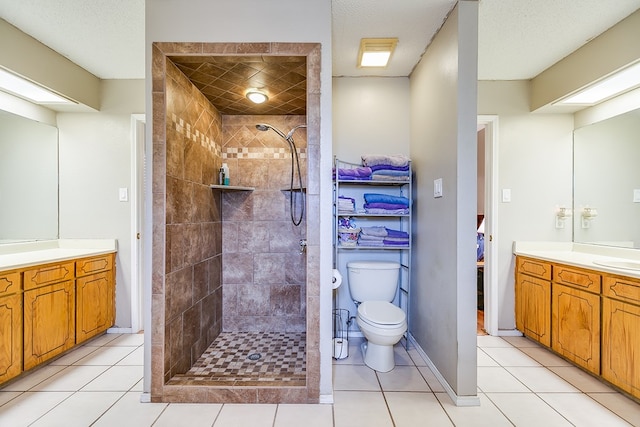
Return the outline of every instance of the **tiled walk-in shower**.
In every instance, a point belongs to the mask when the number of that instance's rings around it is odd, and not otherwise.
[[[246,386],[302,386],[306,386],[306,333],[260,332],[223,332],[215,340],[187,373],[174,376],[170,381],[168,385]]]

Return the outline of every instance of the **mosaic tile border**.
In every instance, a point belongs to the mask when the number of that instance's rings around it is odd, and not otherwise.
[[[204,148],[212,152],[219,157],[221,156],[221,147],[220,145],[198,130],[192,131],[193,126],[189,123],[185,123],[185,119],[179,118],[175,113],[171,113],[171,122],[173,127],[179,134],[184,135],[189,139],[190,139],[194,142],[198,143]]]
[[[242,159],[287,159],[291,158],[291,153],[289,149],[284,148],[262,147],[228,147],[222,153],[222,158],[225,159],[229,158]],[[307,148],[298,148],[297,150],[301,159],[306,159],[307,155]]]

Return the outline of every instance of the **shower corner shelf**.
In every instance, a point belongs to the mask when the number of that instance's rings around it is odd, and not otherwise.
[[[225,191],[253,191],[256,189],[253,187],[236,186],[224,185],[218,185],[212,184],[214,185],[210,185],[210,188]]]

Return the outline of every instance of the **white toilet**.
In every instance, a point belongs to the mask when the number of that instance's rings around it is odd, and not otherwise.
[[[348,278],[348,285],[352,298],[358,306],[356,319],[359,327],[367,341],[363,344],[364,360],[365,364],[376,371],[385,372],[391,371],[395,366],[393,346],[400,340],[407,329],[406,314],[402,309],[392,304],[397,291],[400,268],[400,264],[391,262],[367,261],[347,262]]]

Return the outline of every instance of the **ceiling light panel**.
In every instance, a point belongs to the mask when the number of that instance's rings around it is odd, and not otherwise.
[[[358,57],[358,67],[386,67],[398,42],[398,38],[364,38],[361,39]]]
[[[0,90],[7,92],[38,104],[72,104],[75,103],[41,86],[23,78],[4,69],[0,68]]]

